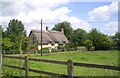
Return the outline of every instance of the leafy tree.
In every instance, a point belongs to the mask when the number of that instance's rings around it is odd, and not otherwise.
[[[71,36],[71,40],[74,44],[75,43],[76,46],[83,46],[85,41],[87,38],[87,32],[85,30],[81,29],[77,29],[75,30],[74,30]]]
[[[101,33],[101,38],[99,44],[99,49],[106,50],[111,49],[113,43],[111,38],[106,35],[102,34]]]
[[[12,43],[14,43],[14,49],[16,50],[20,50],[21,52],[22,49],[25,50],[27,46],[27,41],[26,43],[27,38],[25,28],[24,30],[24,26],[21,21],[19,21],[16,19],[11,19],[13,20],[9,20],[11,21],[9,22],[7,30],[5,32],[5,38],[9,38]],[[26,47],[25,48],[25,46],[26,46]]]
[[[90,48],[94,47],[93,46],[92,41],[90,40],[86,40],[84,43],[86,47],[88,50],[89,52]]]
[[[68,39],[68,41],[71,37],[71,34],[73,30],[70,23],[66,21],[56,24],[55,25],[52,29],[52,30],[56,30],[59,31],[63,28],[64,29],[64,33],[65,35]]]
[[[99,31],[95,28],[94,28],[87,34],[89,35],[89,39],[93,42],[93,46],[95,46],[95,49],[98,49],[99,41],[100,43],[100,35]]]
[[[8,27],[6,31],[7,37],[11,39],[11,41],[15,42],[16,41],[16,37],[22,33],[23,34],[25,34],[24,26],[21,21],[16,20],[18,19],[12,19],[14,20],[10,20],[10,23],[9,21]]]
[[[113,37],[114,41],[113,39],[114,43],[118,44],[114,46],[118,47],[116,48],[120,50],[120,32],[117,32],[114,37],[114,39]]]
[[[89,34],[89,39],[93,42],[93,46],[95,46],[95,49],[98,50],[107,50],[111,48],[112,43],[112,39],[106,35],[105,35],[101,33],[99,32],[101,31],[99,31],[95,28],[91,30]]]
[[[10,38],[4,38],[2,41],[2,49],[7,50],[13,50],[14,43],[12,42],[11,42]]]

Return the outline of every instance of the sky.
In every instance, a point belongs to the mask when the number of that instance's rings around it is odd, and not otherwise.
[[[71,23],[71,27],[74,29],[80,28],[85,30],[89,32],[92,28],[96,28],[101,32],[108,35],[114,35],[118,30],[118,1],[105,2],[105,0],[103,2],[89,1],[85,1],[61,0],[52,0],[52,2],[50,2],[50,0],[29,0],[11,1],[5,0],[0,2],[0,23],[5,30],[8,26],[9,21],[13,19],[17,19],[23,23],[27,31],[27,35],[29,35],[30,30],[33,29],[40,29],[40,21],[42,18],[43,22],[43,29],[45,30],[46,25],[49,29],[50,29],[54,27],[54,25],[60,22],[67,21]]]

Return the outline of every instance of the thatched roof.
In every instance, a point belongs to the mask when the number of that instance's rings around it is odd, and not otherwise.
[[[65,35],[61,32],[52,30],[47,30],[49,31],[42,31],[43,43],[43,44],[54,43],[52,44],[57,43],[59,44],[68,43],[68,40]],[[41,31],[39,30],[31,30],[30,35],[29,33],[29,37],[32,33],[33,35],[37,41],[38,44],[41,44]]]

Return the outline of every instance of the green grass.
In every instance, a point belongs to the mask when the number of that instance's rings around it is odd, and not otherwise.
[[[99,51],[95,52],[74,52],[54,54],[55,55],[51,54],[43,56],[40,56],[40,54],[35,55],[35,54],[28,55],[29,57],[34,58],[39,58],[44,59],[55,60],[66,61],[70,59],[75,62],[85,63],[98,64],[106,65],[117,66],[118,64],[118,52],[116,51]],[[104,69],[92,68],[82,67],[74,66],[73,69],[73,75],[82,76],[118,76],[118,71]],[[67,74],[67,67],[66,65],[50,64],[51,63],[35,62],[31,61],[29,62],[30,68],[40,70],[42,70],[50,72],[58,73],[63,74]],[[19,70],[8,68],[4,68],[5,73],[12,75],[16,75],[15,76],[19,75]],[[19,66],[19,61],[16,59],[4,59],[4,63],[7,64],[18,66]],[[30,72],[30,76],[40,76],[43,74],[38,74]],[[24,76],[24,71],[23,74]]]

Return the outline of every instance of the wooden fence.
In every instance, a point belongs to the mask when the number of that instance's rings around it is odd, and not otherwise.
[[[93,68],[98,68],[102,69],[115,70],[120,71],[120,67],[118,66],[112,66],[104,65],[92,64],[82,63],[72,62],[72,60],[67,60],[67,62],[63,61],[48,60],[42,59],[33,58],[29,58],[28,56],[23,57],[17,56],[3,56],[3,58],[10,58],[21,59],[25,61],[25,67],[20,67],[11,65],[3,64],[3,66],[12,68],[17,69],[25,70],[25,74],[26,78],[28,78],[29,74],[29,70],[31,72],[44,74],[53,76],[66,77],[72,78],[75,77],[79,77],[77,76],[73,76],[73,66],[79,66]],[[67,75],[63,74],[54,73],[45,71],[37,70],[29,68],[29,61],[43,62],[48,63],[56,64],[67,65]]]

